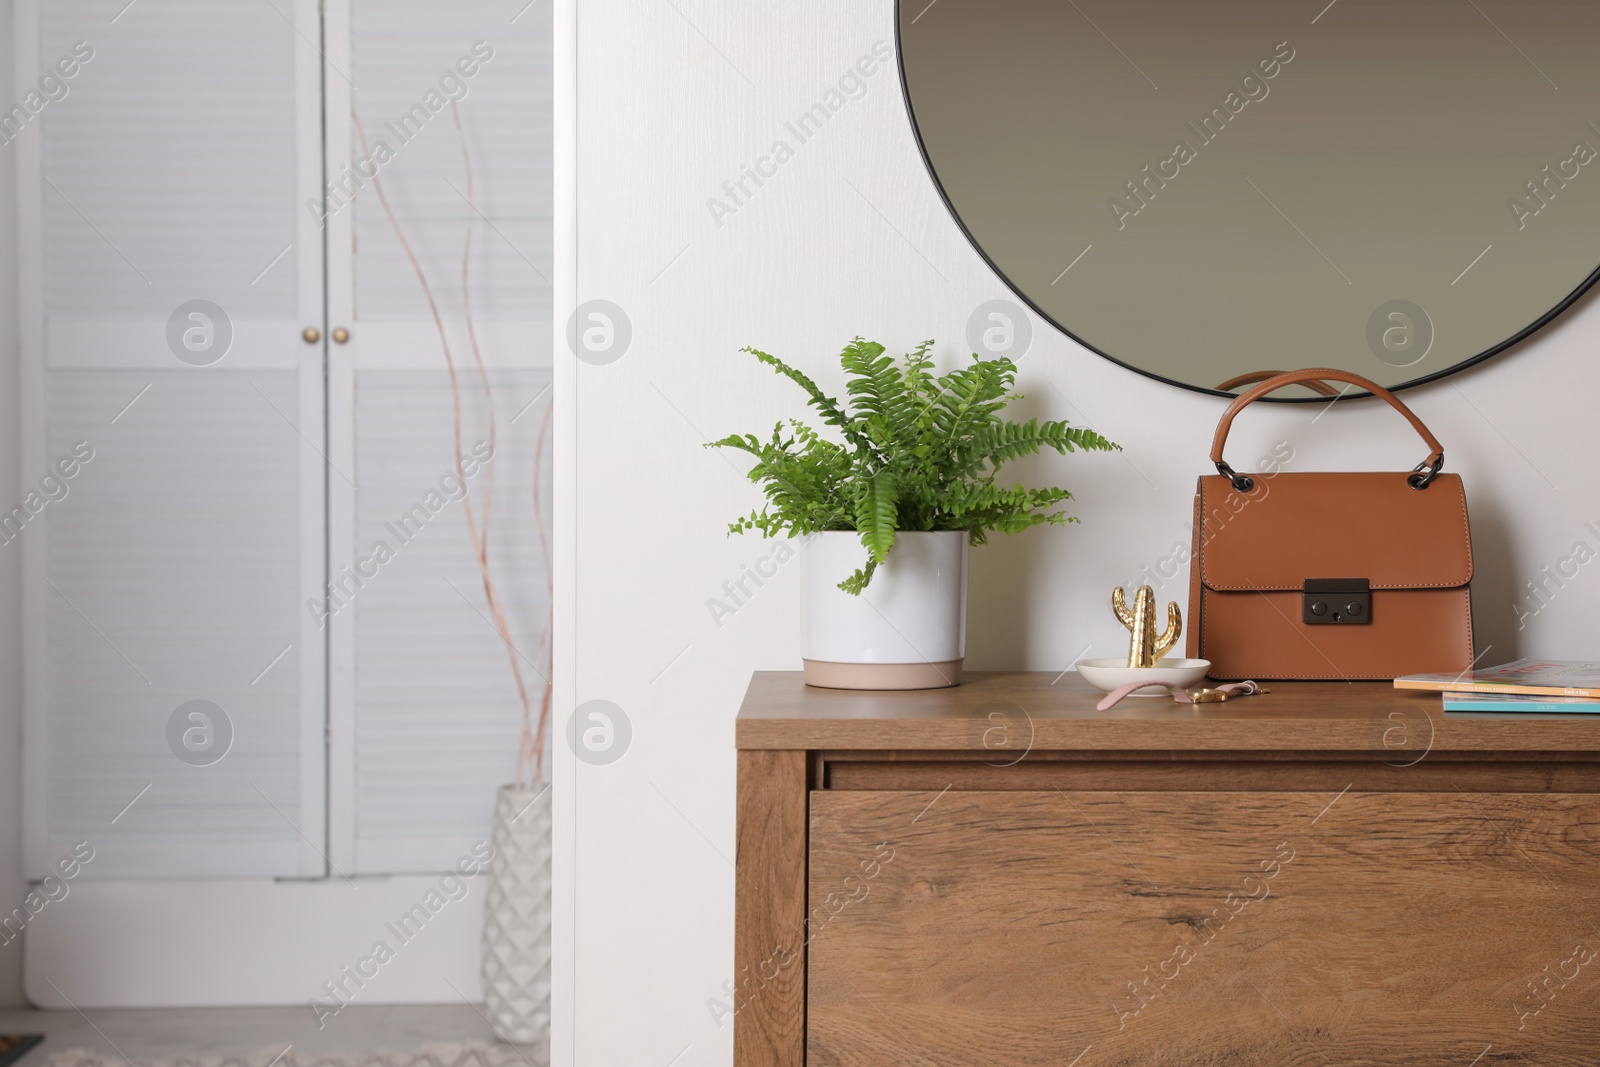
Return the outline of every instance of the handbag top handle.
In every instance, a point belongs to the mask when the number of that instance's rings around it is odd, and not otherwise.
[[[1217,385],[1215,389],[1226,392],[1231,391],[1241,386],[1254,384],[1285,373],[1280,370],[1258,370],[1233,377]],[[1322,380],[1311,380],[1303,383],[1309,390],[1323,396],[1337,397],[1340,393]]]
[[[1210,457],[1220,474],[1230,479],[1235,489],[1246,493],[1255,486],[1252,478],[1235,472],[1223,459],[1225,443],[1234,418],[1242,409],[1270,392],[1292,385],[1315,381],[1339,381],[1362,388],[1381,398],[1405,417],[1430,448],[1430,453],[1414,470],[1407,482],[1415,489],[1425,489],[1443,466],[1443,446],[1420,419],[1390,391],[1366,378],[1347,371],[1327,368],[1308,368],[1280,374],[1265,380],[1234,399],[1222,415],[1215,434]]]

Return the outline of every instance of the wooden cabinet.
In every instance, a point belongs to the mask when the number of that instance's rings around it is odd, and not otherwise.
[[[1196,708],[1145,700],[1102,714],[1077,676],[977,675],[955,690],[892,694],[807,690],[797,674],[757,674],[740,715],[735,1061],[738,1066],[1217,1064],[1593,1063],[1600,1030],[1600,725],[1586,717],[1443,717],[1437,696],[1398,693],[1384,684],[1278,684],[1269,695]]]

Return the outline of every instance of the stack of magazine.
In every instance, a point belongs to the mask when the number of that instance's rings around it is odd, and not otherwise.
[[[1600,662],[1591,662],[1520,659],[1506,664],[1460,674],[1423,674],[1403,676],[1394,680],[1395,688],[1442,692],[1444,711],[1471,712],[1581,713],[1600,714]]]

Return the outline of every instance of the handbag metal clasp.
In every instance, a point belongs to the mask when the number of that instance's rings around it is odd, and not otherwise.
[[[1367,625],[1371,623],[1371,597],[1369,580],[1363,578],[1350,579],[1308,579],[1303,583],[1302,622],[1307,625]]]

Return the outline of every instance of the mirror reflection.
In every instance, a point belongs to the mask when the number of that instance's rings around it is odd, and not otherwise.
[[[1185,386],[1226,392],[1243,388],[1272,370],[1319,365],[1351,370],[1394,388],[1438,376],[1500,351],[1548,321],[1589,286],[1600,260],[1600,4],[1568,2],[1527,5],[1498,0],[1180,2],[1176,0],[1010,0],[981,4],[908,2],[898,8],[900,52],[908,105],[932,174],[975,247],[1036,311],[1093,349],[1129,367]]]

